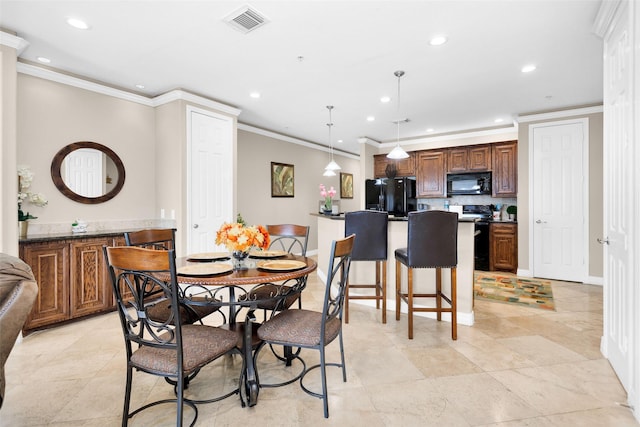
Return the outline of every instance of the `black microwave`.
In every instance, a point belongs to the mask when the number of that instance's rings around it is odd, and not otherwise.
[[[460,195],[491,195],[492,191],[491,187],[492,181],[491,172],[473,172],[469,173],[459,173],[447,174],[447,196]]]

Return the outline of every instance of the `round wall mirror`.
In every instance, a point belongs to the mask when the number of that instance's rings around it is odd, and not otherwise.
[[[64,147],[54,156],[51,166],[51,174],[53,182],[62,194],[79,203],[94,204],[105,202],[116,196],[123,187],[125,179],[125,170],[121,159],[109,147],[93,142],[83,141],[73,143]]]

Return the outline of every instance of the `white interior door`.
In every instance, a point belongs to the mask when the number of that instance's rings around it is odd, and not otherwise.
[[[216,232],[224,221],[232,221],[233,205],[233,148],[232,119],[226,116],[220,115],[190,107],[187,112],[188,122],[187,127],[188,131],[189,161],[188,171],[189,235],[187,246],[188,253],[208,252],[216,249],[215,240]]]
[[[586,244],[587,228],[588,186],[586,176],[586,161],[588,149],[588,119],[581,119],[576,121],[564,121],[530,126],[532,153],[532,195],[531,214],[533,235],[533,274],[537,277],[581,282],[585,280],[588,253]]]
[[[604,63],[604,103],[605,107],[604,134],[604,230],[605,234],[604,257],[604,329],[603,352],[610,362],[633,403],[638,394],[637,373],[635,387],[633,368],[639,360],[633,349],[634,341],[639,327],[633,316],[639,309],[633,304],[637,299],[637,285],[634,275],[634,263],[638,263],[638,254],[634,256],[633,239],[635,215],[633,205],[638,196],[633,184],[637,164],[634,160],[634,117],[632,79],[632,42],[627,15],[627,4],[623,3],[615,19],[612,31],[605,36]]]

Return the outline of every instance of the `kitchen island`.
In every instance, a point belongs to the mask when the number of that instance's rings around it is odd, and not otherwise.
[[[473,301],[474,261],[474,227],[475,219],[459,218],[458,233],[457,299],[457,324],[472,326],[474,322]],[[333,240],[344,238],[344,215],[337,216],[317,214],[311,214],[317,216],[318,234],[318,266],[317,273],[322,280],[326,280],[330,247]],[[387,305],[390,311],[395,310],[395,260],[394,253],[395,249],[407,246],[407,232],[408,223],[406,218],[400,218],[390,217],[388,227],[387,297]],[[350,266],[350,282],[355,283],[373,283],[375,279],[374,262],[354,262]],[[431,293],[435,291],[435,269],[414,269],[414,293]],[[443,291],[450,296],[450,276],[447,269],[443,270]],[[435,299],[418,299],[416,306],[435,306]],[[350,303],[359,303],[375,307],[375,302],[366,300],[354,300]],[[415,313],[416,316],[423,316],[436,319],[436,313]],[[403,268],[402,281],[405,290],[407,277],[406,268]],[[442,319],[450,322],[450,313],[443,313]],[[407,309],[406,304],[402,304],[401,308],[404,314]],[[357,293],[355,288],[350,293]]]

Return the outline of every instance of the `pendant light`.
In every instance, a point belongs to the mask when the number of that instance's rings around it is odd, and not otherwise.
[[[333,125],[332,120],[332,112],[333,106],[327,106],[329,113],[329,123],[327,123],[329,130],[329,144],[330,148],[331,160],[325,168],[325,172],[324,172],[323,176],[334,176],[336,175],[335,171],[342,169],[335,161],[333,157],[332,131],[331,130]]]
[[[397,71],[393,73],[398,78],[397,103],[397,117],[396,121],[397,127],[397,145],[392,151],[388,153],[386,157],[392,159],[403,159],[409,157],[408,153],[402,148],[400,146],[400,123],[403,121],[409,121],[406,119],[400,119],[399,113],[400,111],[400,78],[406,73],[403,71]]]

